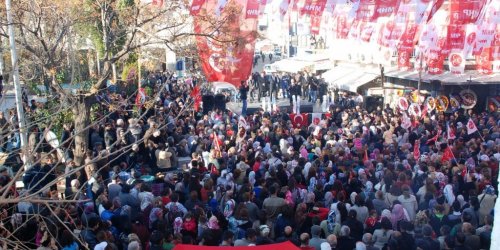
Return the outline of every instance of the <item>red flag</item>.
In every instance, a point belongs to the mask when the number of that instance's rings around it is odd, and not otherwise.
[[[221,18],[226,18],[233,21],[227,24],[228,32],[215,32],[220,27],[215,27],[211,21],[201,17],[203,15],[194,16],[194,29],[196,33],[205,34],[209,33],[214,35],[214,38],[206,36],[196,36],[198,52],[201,59],[201,67],[208,82],[220,81],[227,82],[239,87],[241,81],[247,80],[251,72],[253,63],[254,49],[256,38],[257,23],[256,19],[246,19],[244,13],[221,10]],[[204,6],[203,11],[207,14],[215,13],[219,5],[225,5],[225,0],[219,0],[217,1],[207,1]],[[238,1],[229,2],[237,7],[243,8],[244,0]],[[229,43],[220,43],[216,40],[234,40],[239,42]]]
[[[308,125],[308,114],[304,113],[300,114],[291,114],[289,115],[292,122],[294,128],[298,128],[307,127]]]
[[[201,98],[199,86],[195,86],[192,90],[190,94],[194,101],[194,103],[193,103],[195,111],[198,111],[200,106]]]
[[[415,160],[418,160],[419,159],[421,155],[420,150],[420,140],[416,140],[414,144],[413,151],[413,155]]]
[[[365,0],[359,0],[359,4],[358,8],[356,12],[356,19],[361,20],[367,21],[376,22],[378,18],[383,17],[388,17],[392,15],[398,8],[400,0],[385,0],[381,1]]]
[[[438,139],[440,136],[442,132],[442,130],[440,129],[438,129],[437,134],[433,137],[428,140],[427,140],[426,144],[429,144],[434,142],[435,143]]]
[[[491,47],[486,47],[488,48],[483,48],[483,49],[480,55],[476,56],[477,69],[480,73],[485,74],[491,74],[493,73],[492,66],[492,62]]]
[[[311,1],[306,1],[306,4],[303,9],[305,10],[305,14],[312,16],[320,16],[322,15],[326,5],[326,0],[313,0]]]
[[[306,14],[309,14],[310,10],[309,11],[310,6],[313,2],[315,0],[303,0],[303,6],[297,6],[300,8],[299,11],[300,16],[302,16]],[[295,0],[297,1],[299,0]]]
[[[246,10],[246,18],[249,19],[257,19],[259,16],[260,0],[249,0],[247,1]]]
[[[430,49],[428,54],[427,57],[428,73],[432,75],[442,74],[443,72],[443,67],[444,59],[442,55],[441,54],[441,50],[439,49]]]
[[[202,7],[205,2],[205,0],[193,0],[190,10],[190,14],[193,16],[194,16],[198,15]]]
[[[455,158],[453,153],[449,145],[444,149],[444,151],[442,157],[442,162],[446,161],[450,161],[450,160]]]
[[[450,128],[449,124],[447,124],[447,139],[450,140],[456,139],[455,131],[454,130]]]
[[[450,8],[449,6],[450,14],[450,21],[449,19],[450,24],[464,24],[475,23],[478,19],[480,15],[482,10],[486,3],[486,0],[449,0]]]
[[[448,27],[448,42],[450,49],[464,50],[465,40],[466,30],[466,26],[462,25],[451,25],[449,26]]]
[[[142,107],[142,106],[145,102],[146,100],[146,96],[145,89],[143,88],[139,88],[136,96],[136,102],[135,102],[137,106]]]
[[[316,35],[318,35],[320,30],[321,20],[321,16],[311,16],[310,19],[311,19],[310,22],[311,27],[310,28],[310,33]]]
[[[411,49],[398,49],[398,69],[405,70],[405,71],[410,69],[411,67],[411,65],[410,58],[413,50]]]

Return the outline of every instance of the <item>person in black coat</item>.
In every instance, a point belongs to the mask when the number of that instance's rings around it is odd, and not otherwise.
[[[292,82],[292,86],[290,88],[290,102],[293,107],[293,108],[292,112],[297,114],[300,113],[300,103],[302,92],[301,86],[300,85],[296,83],[294,79],[292,79],[291,82]]]
[[[240,98],[242,102],[242,110],[241,114],[244,116],[246,115],[247,107],[247,98],[249,90],[249,87],[246,81],[241,81],[240,90],[239,88]]]
[[[350,210],[348,213],[348,217],[346,221],[341,225],[347,225],[350,229],[350,235],[357,241],[361,241],[362,239],[363,232],[364,228],[362,223],[356,219],[357,214],[356,210]]]

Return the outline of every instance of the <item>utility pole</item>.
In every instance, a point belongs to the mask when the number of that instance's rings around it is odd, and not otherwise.
[[[25,165],[24,167],[27,171],[30,166],[30,158],[28,150],[27,135],[25,120],[20,82],[17,53],[16,49],[14,28],[12,15],[11,12],[11,0],[5,0],[6,4],[6,8],[8,27],[10,46],[11,53],[12,71],[12,77],[14,85],[15,90],[15,94],[17,113],[19,125],[20,134],[21,142],[21,147]]]
[[[420,50],[419,55],[420,53],[419,58],[419,71],[418,69],[419,76],[417,88],[417,94],[420,95],[421,83],[422,78],[423,62],[423,54]]]

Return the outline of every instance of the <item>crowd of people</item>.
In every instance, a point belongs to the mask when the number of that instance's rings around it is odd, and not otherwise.
[[[41,162],[32,167],[23,178],[24,189],[14,196],[25,197],[33,194],[42,199],[76,201],[51,205],[26,200],[15,204],[3,205],[0,215],[2,222],[0,232],[1,238],[20,241],[29,249],[128,249],[171,250],[178,244],[213,246],[251,246],[290,241],[302,250],[451,249],[489,249],[491,237],[500,153],[500,135],[498,114],[460,110],[450,113],[431,111],[425,116],[412,118],[411,127],[403,126],[403,112],[388,105],[369,113],[353,99],[339,98],[329,107],[328,116],[318,125],[295,127],[287,111],[267,112],[261,111],[243,117],[226,110],[213,110],[205,114],[193,108],[193,97],[189,94],[193,84],[177,79],[171,74],[152,75],[145,84],[151,87],[153,95],[148,97],[152,104],[137,107],[134,96],[119,94],[122,105],[112,110],[104,104],[100,113],[103,122],[90,127],[89,147],[83,162],[74,161],[70,152],[62,167],[57,155],[40,153]],[[52,170],[62,168],[66,174],[64,199],[53,182],[57,177]],[[480,131],[469,135],[465,126],[470,117]],[[447,125],[455,131],[456,138],[448,141],[445,136]],[[66,126],[62,136],[67,138],[75,132],[71,126]],[[71,151],[73,145],[63,145],[65,151]],[[8,179],[5,167],[0,172]],[[414,158],[417,147],[421,157]],[[80,166],[84,166],[81,171],[71,172]],[[450,147],[453,157],[446,155]]]

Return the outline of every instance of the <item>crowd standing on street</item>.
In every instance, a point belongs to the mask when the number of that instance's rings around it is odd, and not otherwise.
[[[113,96],[123,101],[114,110],[104,104],[96,115],[103,120],[89,129],[89,147],[82,162],[78,163],[72,159],[71,144],[63,144],[66,160],[62,167],[67,173],[84,163],[85,168],[66,177],[66,189],[62,198],[55,187],[45,188],[57,177],[52,170],[61,165],[57,155],[40,152],[41,162],[32,167],[23,178],[24,190],[11,195],[20,196],[35,194],[42,199],[74,199],[78,202],[49,207],[36,203],[23,202],[2,206],[0,215],[2,236],[19,240],[32,249],[129,249],[170,250],[177,244],[215,246],[248,246],[290,241],[304,250],[461,249],[489,249],[493,220],[493,208],[498,193],[496,189],[500,154],[500,135],[498,114],[459,109],[452,113],[439,113],[433,110],[423,117],[411,117],[411,127],[403,124],[404,112],[390,106],[378,107],[369,114],[355,97],[340,95],[332,101],[321,124],[297,127],[286,111],[259,112],[241,117],[227,110],[214,110],[204,114],[193,109],[193,98],[189,94],[196,83],[187,83],[168,73],[150,75],[143,85],[152,88],[147,104],[136,105],[136,97],[121,93]],[[243,85],[247,93],[259,88],[259,98],[269,93],[283,91],[282,98],[309,98],[313,102],[325,95],[326,84],[315,76],[277,74],[270,77],[253,75],[249,87]],[[471,118],[480,132],[469,135],[465,126]],[[4,186],[10,178],[6,168],[1,168],[0,185]],[[67,138],[74,134],[73,126],[65,126],[62,137]],[[456,138],[448,140],[445,135],[447,126],[454,130]],[[449,158],[447,148],[451,148],[454,157]],[[418,158],[413,157],[416,149],[421,153]],[[31,214],[39,214],[38,219],[32,219]]]

